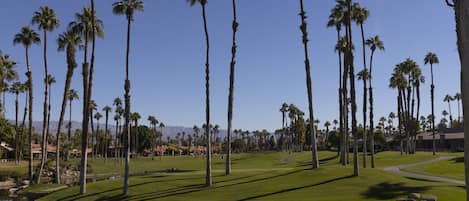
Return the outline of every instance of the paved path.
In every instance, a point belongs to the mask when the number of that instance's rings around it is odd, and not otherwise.
[[[414,178],[421,179],[436,181],[452,183],[456,184],[465,185],[465,181],[443,177],[438,176],[430,175],[415,173],[408,172],[402,169],[410,168],[411,167],[423,165],[436,162],[445,160],[449,160],[456,157],[452,156],[445,156],[434,159],[420,162],[408,164],[393,166],[388,167],[384,168],[384,170],[390,172],[400,174],[405,176]]]

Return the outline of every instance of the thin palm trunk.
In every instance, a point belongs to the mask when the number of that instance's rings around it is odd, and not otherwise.
[[[226,169],[225,173],[226,175],[230,175],[231,171],[231,144],[232,138],[231,140],[232,119],[233,101],[234,91],[234,87],[235,61],[237,47],[236,40],[236,33],[238,29],[238,26],[236,10],[236,0],[232,0],[233,13],[232,32],[233,36],[232,41],[232,56],[230,66],[230,84],[229,88],[228,107],[228,122],[227,137],[228,139],[227,144]]]
[[[21,126],[21,131],[19,140],[20,139],[18,147],[19,145],[18,152],[19,150],[19,155],[17,163],[21,162],[20,161],[20,160],[24,159],[23,152],[24,146],[23,141],[24,143],[23,136],[24,132],[25,134],[25,125],[28,109],[28,97],[29,97],[27,92],[25,92],[25,102],[24,109],[23,118]],[[29,89],[28,90],[29,92]]]
[[[301,26],[300,28],[303,34],[302,39],[304,50],[305,62],[306,80],[308,99],[309,121],[309,130],[311,135],[312,157],[312,169],[319,168],[318,154],[317,153],[316,135],[314,127],[313,103],[312,100],[312,84],[310,72],[310,63],[308,49],[308,35],[307,30],[306,15],[304,9],[303,0],[300,0],[300,6]]]
[[[89,109],[88,95],[88,72],[89,74],[87,59],[89,37],[87,29],[85,25],[84,36],[85,34],[84,49],[84,61],[82,67],[83,89],[83,113],[82,117],[83,117],[82,123],[81,150],[80,173],[80,194],[86,194],[86,188],[87,154],[87,148],[88,144],[87,142],[88,138],[89,120]]]
[[[432,147],[433,155],[436,155],[436,148],[435,131],[435,122],[434,105],[434,88],[435,90],[433,75],[433,70],[432,63],[430,63],[431,75],[431,103],[432,121]]]
[[[339,102],[339,129],[342,135],[341,134],[340,143],[340,161],[342,165],[346,165],[346,159],[345,140],[344,123],[344,110],[343,106],[344,102],[343,98],[342,79],[342,56],[340,46],[337,50],[338,54],[339,68],[339,86],[338,90]],[[341,29],[337,28],[337,41],[339,44],[340,38],[340,30]]]
[[[28,165],[29,181],[33,181],[33,154],[32,150],[33,140],[32,135],[33,137],[33,120],[32,116],[33,104],[33,80],[32,73],[29,62],[29,49],[30,48],[26,47],[26,56],[27,72],[29,89],[29,115],[28,113],[29,119],[29,134],[28,138],[29,144],[29,161]]]
[[[18,121],[19,107],[19,92],[16,92],[15,95],[15,132],[16,130],[15,139],[15,163],[18,164],[19,158],[18,160],[19,150],[19,139],[22,139],[18,137],[19,133]]]
[[[124,188],[123,191],[124,191],[124,195],[128,195],[129,177],[130,165],[129,167],[130,159],[130,145],[129,147],[130,141],[130,90],[129,69],[129,60],[130,46],[130,42],[131,18],[129,17],[128,16],[127,39],[126,63],[126,74],[125,87],[124,85],[125,91],[125,122],[124,131],[126,135],[125,138],[125,147],[126,151],[125,156],[126,157],[125,162]]]
[[[370,61],[369,70],[370,68],[369,76],[370,74],[369,81],[369,97],[370,109],[369,113],[370,119],[370,138],[371,164],[371,168],[375,168],[375,160],[374,153],[375,155],[374,144],[374,120],[373,105],[374,101],[373,97],[372,78],[373,80],[372,71],[372,64],[374,52],[374,51],[371,52]]]
[[[68,142],[67,142],[69,146],[68,146],[66,155],[66,159],[68,162],[70,155],[70,151],[72,147],[71,137],[72,121],[72,100],[69,100],[69,120],[68,125],[69,123],[68,130],[68,134],[67,138]]]
[[[35,183],[39,184],[44,167],[47,157],[47,137],[48,133],[46,133],[48,109],[48,85],[47,78],[48,74],[47,55],[47,31],[45,28],[43,32],[44,36],[43,38],[44,48],[43,56],[44,62],[45,76],[44,80],[44,84],[45,90],[44,88],[43,116],[42,139],[41,143],[42,147],[41,151],[42,150],[40,167],[38,170]]]
[[[95,137],[96,135],[94,127],[93,116],[93,109],[90,109],[89,115],[90,113],[89,121],[90,119],[91,134],[91,138],[89,139],[89,143],[91,147],[91,151],[92,153],[91,152],[92,157],[90,158],[94,159],[95,157],[95,143],[94,145],[95,141]]]
[[[211,186],[212,184],[211,165],[211,146],[210,123],[210,104],[209,81],[210,77],[209,58],[210,47],[208,29],[207,27],[206,10],[205,4],[201,4],[202,10],[202,14],[204,29],[206,44],[206,55],[205,74],[205,78],[206,84],[205,82],[206,91],[205,89],[206,95],[206,124],[205,133],[207,138],[206,157],[206,186]]]
[[[365,41],[363,23],[361,24],[360,25],[362,42],[363,56],[364,73],[363,82],[363,154],[362,156],[363,168],[367,167],[366,159],[367,155],[367,130],[366,126],[367,120],[367,83],[366,81],[368,78],[367,74],[365,73],[367,69],[366,64],[366,56]]]
[[[356,112],[357,108],[356,103],[355,82],[354,65],[353,60],[352,45],[352,41],[351,18],[351,0],[347,0],[348,10],[346,14],[347,22],[347,36],[348,40],[347,45],[347,63],[349,67],[350,90],[351,102],[351,116],[352,130],[352,134],[354,138],[354,167],[353,176],[359,176],[358,155],[358,144],[357,127]]]
[[[109,121],[108,123],[109,117],[109,111],[106,111],[106,118],[105,116],[106,120],[105,126],[104,143],[104,152],[105,162],[107,161],[108,147],[108,125]]]

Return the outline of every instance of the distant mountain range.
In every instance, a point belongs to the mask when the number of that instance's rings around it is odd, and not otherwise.
[[[179,133],[185,132],[187,134],[185,135],[190,135],[194,133],[194,132],[192,127],[174,126],[166,126],[163,131],[163,135],[164,137],[169,136],[174,137]],[[42,121],[33,121],[33,125],[34,131],[39,134],[42,130],[43,125]],[[52,134],[55,134],[57,130],[58,125],[58,121],[51,121],[50,124],[50,130]],[[81,129],[82,125],[81,126],[81,122],[73,121],[72,122],[72,130]],[[115,125],[108,124],[108,128],[114,135],[115,129]],[[222,137],[226,136],[226,130],[224,130],[220,129],[220,136]],[[69,121],[65,121],[63,126],[62,127],[62,131],[66,131],[68,129],[64,126],[69,123],[67,122]],[[105,128],[105,124],[99,123],[100,130]],[[9,120],[10,123],[14,124],[16,122],[13,120]],[[203,133],[202,128],[200,128],[201,130],[199,134]],[[96,122],[95,124],[95,130],[96,128]]]

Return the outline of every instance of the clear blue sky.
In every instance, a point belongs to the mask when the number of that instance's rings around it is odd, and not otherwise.
[[[147,115],[154,115],[168,125],[191,126],[195,124],[201,125],[204,120],[204,39],[200,6],[190,7],[185,0],[145,0],[145,13],[137,13],[132,28],[130,64],[132,87],[132,110],[140,112],[145,123]],[[304,63],[299,25],[299,2],[292,0],[238,0],[239,28],[233,127],[252,130],[265,128],[271,131],[281,126],[281,115],[278,111],[282,102],[293,103],[307,111]],[[437,52],[441,63],[435,66],[436,96],[436,114],[441,117],[441,111],[448,106],[441,101],[446,93],[455,94],[459,89],[459,63],[456,51],[454,17],[452,10],[446,6],[443,0],[394,0],[390,1],[360,0],[361,4],[369,9],[371,14],[365,25],[366,37],[379,34],[385,44],[386,52],[376,52],[374,65],[375,113],[376,119],[395,110],[395,92],[388,88],[388,80],[394,66],[408,57],[414,58],[422,67],[425,76],[429,78],[429,67],[422,66],[424,55],[429,51]],[[21,80],[25,80],[25,59],[23,46],[13,46],[12,39],[22,26],[30,24],[32,15],[40,6],[47,5],[56,10],[61,23],[60,29],[48,34],[48,58],[50,71],[58,80],[52,89],[52,120],[58,120],[66,68],[65,53],[56,51],[56,37],[64,31],[77,12],[90,1],[36,0],[4,0],[0,9],[2,28],[0,32],[0,49],[18,62],[18,69],[21,73]],[[332,51],[337,39],[335,29],[327,29],[325,25],[334,1],[305,0],[305,5],[308,17],[315,115],[323,122],[337,118],[337,82],[338,76],[337,55]],[[105,40],[97,40],[94,88],[93,97],[101,109],[105,105],[111,105],[114,98],[123,95],[125,52],[126,22],[124,17],[112,15],[112,1],[98,0],[96,4],[97,15],[105,22]],[[231,23],[232,17],[230,1],[210,0],[207,6],[208,26],[211,38],[211,114],[213,123],[226,127],[229,64],[231,43]],[[42,44],[32,48],[30,53],[34,79],[34,120],[42,120],[43,80]],[[422,87],[422,114],[430,114],[429,79]],[[354,29],[357,73],[361,67],[361,49],[358,29]],[[14,118],[13,95],[7,95],[7,118]],[[72,87],[81,91],[81,66],[75,72]],[[81,121],[81,100],[74,102],[73,120]],[[357,81],[358,108],[361,112],[362,83]],[[81,51],[77,56],[77,62],[82,63]],[[453,104],[453,116],[457,115],[456,104]]]

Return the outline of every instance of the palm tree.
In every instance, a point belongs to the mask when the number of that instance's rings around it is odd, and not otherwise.
[[[67,98],[69,102],[69,116],[68,127],[68,131],[67,140],[69,145],[73,144],[71,142],[72,138],[71,140],[72,119],[71,121],[72,113],[72,104],[74,100],[78,100],[79,96],[77,91],[73,89],[70,89],[67,93]],[[69,151],[71,150],[67,150],[67,161],[69,157]],[[69,149],[71,148],[70,146]]]
[[[16,133],[15,138],[15,162],[18,162],[19,158],[18,156],[19,154],[19,140],[21,139],[19,135],[20,131],[18,125],[19,104],[19,94],[24,92],[25,90],[24,84],[20,82],[17,82],[13,83],[9,90],[9,92],[15,95],[15,129]]]
[[[139,113],[137,112],[135,112],[131,114],[131,119],[134,123],[134,138],[133,142],[134,142],[133,152],[133,156],[136,157],[137,157],[138,151],[138,121],[141,117]]]
[[[428,52],[424,59],[424,61],[425,65],[430,64],[431,76],[431,100],[432,114],[430,114],[434,117],[435,116],[434,111],[434,92],[435,84],[434,86],[433,68],[433,64],[438,64],[439,62],[438,56],[434,53],[430,52]],[[433,117],[432,120],[432,126],[433,146],[433,155],[436,155],[436,150],[435,131],[435,121]]]
[[[29,158],[28,171],[29,181],[33,181],[33,157],[32,148],[33,122],[32,114],[33,106],[33,84],[32,73],[31,68],[29,62],[29,48],[34,44],[39,44],[40,42],[39,34],[38,34],[33,30],[29,27],[23,27],[20,32],[15,35],[13,41],[14,44],[20,44],[20,43],[24,46],[26,54],[26,62],[27,72],[26,74],[28,78],[29,102],[28,100],[29,108],[28,114],[29,118],[29,135],[28,139],[29,143]]]
[[[448,103],[448,107],[450,122],[449,120],[450,124],[449,123],[450,127],[453,121],[451,107],[451,101],[453,101],[454,100],[452,96],[448,94],[444,97],[443,101]]]
[[[9,88],[6,82],[12,81],[18,79],[18,74],[16,70],[14,69],[16,66],[16,62],[12,61],[9,57],[9,55],[1,55],[1,51],[0,54],[0,87],[1,91],[0,91],[3,95],[3,101],[0,100],[0,109],[1,117],[4,118],[5,108],[5,92],[7,92]]]
[[[457,101],[458,111],[458,121],[459,125],[461,123],[461,119],[460,116],[461,118],[460,111],[460,104],[462,97],[461,93],[456,93],[454,97],[453,96],[453,100],[456,100]]]
[[[98,110],[98,106],[95,101],[96,100],[90,100],[90,101],[88,106],[90,111],[89,112],[90,117],[89,118],[91,126],[91,136],[89,145],[90,144],[91,144],[92,156],[93,160],[95,157],[95,153],[96,153],[94,148],[95,146],[96,133],[94,127],[93,116],[94,118],[93,112]]]
[[[336,6],[331,10],[331,14],[329,16],[329,20],[326,27],[335,27],[337,32],[337,44],[334,50],[338,53],[339,73],[339,84],[338,91],[339,99],[338,97],[339,103],[339,118],[340,120],[339,129],[343,136],[340,141],[341,156],[340,161],[344,166],[346,161],[345,156],[345,148],[344,143],[345,145],[344,137],[345,139],[344,124],[344,116],[343,91],[342,84],[343,86],[342,76],[343,78],[342,71],[342,55],[343,45],[340,43],[342,38],[341,35],[341,29],[343,24],[343,20],[344,14],[340,8]]]
[[[370,38],[365,42],[368,47],[369,45],[369,47],[371,51],[369,69],[369,96],[370,110],[369,114],[370,120],[370,129],[371,139],[370,143],[371,149],[371,167],[375,169],[374,150],[374,101],[373,94],[372,81],[373,77],[372,75],[373,57],[376,50],[380,50],[384,51],[384,44],[380,39],[378,35],[375,36]]]
[[[226,169],[225,173],[226,175],[230,175],[231,171],[231,144],[232,138],[231,134],[232,122],[233,98],[234,92],[234,81],[235,65],[236,61],[235,60],[237,47],[236,40],[236,33],[238,29],[238,26],[236,10],[236,0],[232,0],[233,15],[232,30],[232,36],[233,34],[232,42],[232,54],[230,66],[230,84],[229,88],[228,109],[228,121],[227,136],[228,140],[227,145]]]
[[[151,142],[152,148],[151,153],[152,151],[152,160],[154,160],[155,150],[156,133],[156,126],[158,123],[158,121],[155,116],[149,116],[147,119],[152,127],[152,129],[153,133]]]
[[[115,114],[114,119],[116,122],[116,130],[115,134],[116,138],[115,147],[115,154],[117,160],[119,152],[117,151],[120,151],[120,147],[118,150],[117,146],[121,147],[120,146],[120,139],[121,133],[119,132],[119,128],[122,110],[122,100],[118,97],[114,99],[113,104],[115,106],[115,110],[116,116]]]
[[[61,109],[57,130],[56,139],[56,181],[59,185],[60,181],[60,173],[59,169],[60,153],[60,134],[65,114],[67,103],[68,97],[68,93],[70,90],[71,83],[75,68],[77,67],[77,63],[75,58],[75,54],[77,49],[81,44],[82,40],[79,34],[70,29],[67,30],[67,31],[61,34],[57,40],[58,46],[58,51],[62,51],[66,50],[67,71],[62,100]]]
[[[210,124],[210,110],[209,87],[209,53],[210,47],[208,31],[207,25],[206,14],[206,8],[207,0],[186,0],[191,4],[189,5],[193,6],[196,4],[200,4],[202,9],[202,13],[204,29],[205,36],[206,42],[206,62],[205,67],[206,95],[206,125],[211,125]],[[205,132],[207,136],[207,143],[206,158],[207,156],[206,165],[206,186],[211,186],[212,184],[211,167],[211,145],[210,130],[209,126],[205,127]]]
[[[55,77],[53,77],[50,73],[47,77],[46,83],[48,84],[49,91],[48,96],[49,94],[48,101],[48,112],[47,117],[46,134],[46,146],[48,143],[49,136],[50,130],[50,119],[51,103],[50,103],[52,91],[52,84],[56,83]],[[47,160],[47,154],[45,156]],[[47,152],[47,150],[46,149],[46,154]]]
[[[280,140],[279,146],[281,146],[283,150],[284,143],[285,145],[284,135],[286,135],[286,124],[285,126],[286,122],[285,120],[286,116],[286,112],[288,112],[288,105],[287,103],[283,103],[279,111],[282,113],[282,129],[283,131],[281,135]]]
[[[310,69],[310,64],[308,50],[308,40],[309,42],[308,36],[306,18],[306,14],[304,10],[303,0],[300,0],[300,10],[301,24],[300,28],[302,32],[303,36],[302,35],[302,40],[304,47],[305,64],[306,78],[307,91],[308,97],[309,123],[309,130],[311,134],[312,156],[312,168],[314,169],[319,167],[317,148],[316,135],[314,128],[314,119],[313,110],[312,95],[312,91]]]
[[[108,138],[107,140],[108,132],[109,132],[108,129],[109,117],[109,113],[110,113],[112,109],[111,107],[106,105],[103,109],[103,110],[105,113],[105,122],[106,120],[105,127],[105,136],[104,145],[105,143],[104,153],[105,161],[107,160],[108,146]]]
[[[358,80],[363,80],[363,125],[363,156],[362,154],[363,160],[363,168],[366,168],[366,164],[367,148],[367,139],[366,124],[366,120],[367,110],[366,112],[367,95],[366,91],[367,91],[366,85],[366,81],[370,79],[370,76],[368,71],[366,68],[361,71],[357,73],[357,76]]]
[[[98,142],[97,138],[98,139],[97,135],[99,134],[99,121],[102,117],[101,113],[97,112],[96,112],[94,116],[94,118],[95,118],[97,122],[95,138],[96,139],[94,143],[92,144],[93,146],[91,147],[96,147],[95,150],[95,154],[98,150]],[[96,142],[96,146],[95,144]]]
[[[159,145],[161,149],[162,153],[160,153],[160,161],[163,154],[164,154],[162,150],[162,142],[163,130],[165,126],[166,125],[162,122],[159,122],[160,132],[161,132],[159,136]],[[158,121],[157,122],[158,124]]]
[[[129,145],[130,141],[130,91],[129,68],[129,62],[130,40],[130,31],[131,23],[134,19],[134,11],[144,11],[144,3],[140,0],[123,0],[113,4],[113,13],[117,15],[125,15],[127,19],[127,40],[126,63],[126,76],[124,90],[125,88],[125,126],[124,126],[126,134],[126,162],[125,166],[124,189],[124,195],[128,195],[128,187],[129,183],[128,179],[129,175],[129,163],[130,157],[129,155],[130,149]]]
[[[94,68],[94,63],[95,41],[96,36],[102,38],[104,37],[103,28],[103,22],[96,17],[94,7],[94,2],[95,1],[91,0],[91,8],[83,8],[83,12],[75,14],[76,21],[70,23],[69,28],[80,34],[84,40],[84,58],[82,66],[83,90],[83,104],[82,137],[82,147],[81,145],[82,155],[80,165],[80,193],[82,194],[86,193],[86,181],[87,155],[86,151],[87,147],[88,129],[88,124],[90,120],[89,111],[89,103],[91,99],[92,91],[92,84]],[[88,51],[89,37],[91,37],[92,47],[91,60],[91,64],[88,70]]]
[[[51,32],[55,29],[59,27],[60,22],[57,18],[54,10],[46,6],[38,8],[40,9],[34,13],[32,20],[32,24],[38,24],[38,29],[43,31],[43,44],[44,50],[43,54],[45,74],[44,82],[45,86],[44,93],[44,104],[43,118],[42,141],[42,154],[40,167],[38,170],[38,174],[36,178],[36,183],[40,183],[41,176],[45,163],[47,152],[46,148],[47,144],[46,126],[48,111],[48,90],[47,75],[49,75],[48,71],[47,56],[47,32]]]

